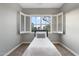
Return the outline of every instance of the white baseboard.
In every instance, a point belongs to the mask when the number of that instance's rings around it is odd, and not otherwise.
[[[53,42],[53,44],[60,44],[60,42]],[[21,43],[26,43],[30,44],[32,42],[23,42]]]
[[[23,43],[21,43],[19,44],[12,49],[7,53],[2,56],[7,56],[17,48]]]
[[[30,44],[32,42],[21,42],[24,43]]]
[[[69,51],[75,55],[75,56],[79,56],[77,53],[72,50],[62,43],[59,44],[61,45],[67,49],[69,50],[67,51]]]
[[[53,42],[53,44],[60,44],[60,42]]]

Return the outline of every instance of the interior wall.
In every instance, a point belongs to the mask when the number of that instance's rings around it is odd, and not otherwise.
[[[79,42],[79,2],[78,4],[72,3],[73,4],[69,3],[71,4],[66,4],[64,5],[62,10],[65,14],[63,15],[65,15],[65,19],[63,19],[67,22],[65,22],[66,24],[65,25],[66,29],[65,27],[66,31],[65,29],[65,35],[64,33],[61,37],[61,39],[62,37],[61,42],[69,48],[77,54],[75,55],[79,55],[79,46],[78,48]]]
[[[34,14],[39,15],[43,15],[41,14],[48,15],[52,15],[57,14],[60,10],[57,8],[51,9],[53,8],[25,8],[21,10],[23,11],[22,12],[26,13],[24,14],[36,15]],[[32,33],[26,33],[28,34],[23,34],[21,35],[22,37],[23,42],[32,42],[33,38],[34,38],[34,34]],[[51,33],[49,33],[49,39],[53,42],[59,42],[60,36],[59,38],[59,34]]]
[[[17,31],[19,31],[17,29],[17,25],[18,21],[17,23],[18,17],[17,16],[17,12],[21,10],[20,9],[17,4],[13,4],[3,3],[1,4],[0,5],[0,55],[3,55],[7,53],[8,52],[17,45],[21,42],[20,37],[20,36]]]
[[[27,42],[28,43],[32,42],[32,41],[34,38],[34,33],[29,33],[25,34],[22,34],[22,38],[23,42]],[[54,33],[52,33],[54,34],[50,33],[49,32],[48,37],[51,41],[51,42],[55,43],[53,42],[59,42],[59,35]]]

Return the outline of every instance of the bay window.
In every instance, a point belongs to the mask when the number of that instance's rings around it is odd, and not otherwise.
[[[63,13],[60,13],[56,15],[27,15],[23,13],[20,13],[20,33],[31,33],[35,31],[36,30],[48,30],[48,32],[53,33],[63,33]]]

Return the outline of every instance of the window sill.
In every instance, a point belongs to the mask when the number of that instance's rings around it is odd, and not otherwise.
[[[24,31],[19,33],[21,34],[32,33],[30,31],[26,31],[28,32]]]
[[[35,32],[26,31],[28,32],[24,31],[19,33],[21,34],[25,34],[30,33],[28,34],[32,33],[33,34]],[[51,33],[59,34],[63,34],[63,32],[48,32],[48,34],[53,34]]]
[[[63,34],[63,32],[51,32],[54,33],[59,34]]]

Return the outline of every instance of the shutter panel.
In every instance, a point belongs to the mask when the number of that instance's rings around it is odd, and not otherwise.
[[[62,12],[57,15],[58,19],[58,33],[63,33],[63,13]]]
[[[21,25],[20,23],[21,27],[21,32],[25,31],[24,30],[24,17],[25,16],[21,15]]]
[[[57,16],[52,16],[52,32],[57,32]]]
[[[26,16],[26,32],[30,32],[30,16]]]

